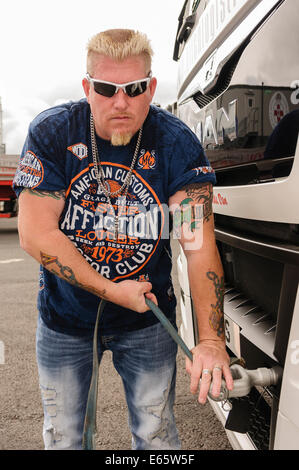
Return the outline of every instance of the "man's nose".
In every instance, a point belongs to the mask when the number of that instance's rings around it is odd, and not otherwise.
[[[127,94],[121,89],[119,89],[117,93],[113,96],[114,104],[114,106],[118,108],[119,109],[124,109],[128,107],[128,100],[129,98]]]

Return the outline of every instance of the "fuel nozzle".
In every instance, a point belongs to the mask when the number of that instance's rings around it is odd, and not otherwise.
[[[247,396],[253,386],[260,386],[264,387],[278,384],[282,377],[283,369],[279,366],[275,366],[272,368],[268,368],[264,367],[253,370],[246,369],[239,364],[235,364],[230,367],[234,382],[233,390],[229,391],[226,387],[224,379],[222,383],[220,394],[218,397],[212,396],[212,388],[213,384],[211,384],[208,396],[215,401],[223,401],[230,398]]]

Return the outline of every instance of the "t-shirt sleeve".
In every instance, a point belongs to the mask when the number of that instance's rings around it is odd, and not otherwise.
[[[44,120],[36,119],[30,124],[27,137],[22,150],[17,170],[16,171],[13,183],[13,188],[18,197],[24,188],[27,188],[54,191],[66,189],[64,157],[66,147],[63,142],[66,142],[63,129],[60,125],[59,129],[53,116],[44,119]]]
[[[185,186],[191,183],[205,183],[209,182],[214,185],[216,181],[215,173],[208,160],[198,138],[190,130],[185,129],[178,134],[173,146],[172,153],[171,162],[169,170],[169,197],[174,194]]]

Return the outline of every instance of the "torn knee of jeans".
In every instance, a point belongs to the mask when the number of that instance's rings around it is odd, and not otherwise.
[[[153,415],[155,418],[159,419],[160,423],[159,427],[153,432],[148,436],[149,440],[152,441],[156,438],[161,439],[162,441],[166,439],[168,435],[169,419],[167,415],[167,411],[166,411],[169,393],[171,385],[171,380],[167,387],[164,391],[162,400],[158,403],[149,405],[144,408],[147,414]]]

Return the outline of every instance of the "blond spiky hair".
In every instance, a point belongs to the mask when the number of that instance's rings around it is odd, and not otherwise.
[[[151,60],[153,53],[150,43],[146,35],[137,31],[126,29],[111,29],[94,35],[89,41],[87,45],[87,69],[88,73],[92,74],[93,68],[93,61],[96,57],[97,53],[108,56],[113,59],[121,61],[129,57],[143,55],[145,59],[145,63],[149,73],[151,69]]]

